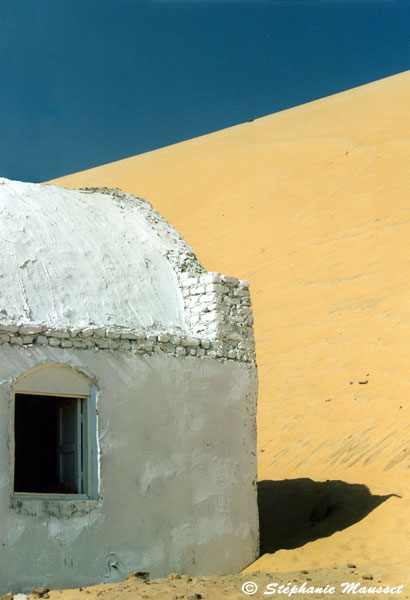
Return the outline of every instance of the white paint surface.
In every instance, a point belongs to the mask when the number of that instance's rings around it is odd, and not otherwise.
[[[83,327],[88,325],[105,326],[114,325],[137,328],[174,330],[185,329],[182,297],[174,270],[166,256],[170,253],[179,255],[182,263],[185,254],[192,254],[192,250],[169,224],[156,213],[147,202],[130,196],[69,190],[52,186],[24,183],[0,179],[0,236],[1,242],[0,265],[0,320],[6,322],[46,324],[55,327]]]
[[[236,362],[219,362],[211,359],[191,357],[179,358],[162,355],[138,356],[128,353],[42,347],[22,348],[6,344],[0,347],[0,470],[0,557],[0,594],[8,590],[29,591],[36,586],[63,587],[123,579],[125,573],[135,570],[149,571],[153,577],[178,572],[207,574],[238,571],[254,560],[258,549],[258,530],[255,479],[256,475],[255,443],[256,371],[254,366]],[[10,508],[12,382],[27,370],[42,364],[57,362],[79,369],[95,381],[98,389],[98,436],[100,451],[100,500],[96,503],[76,501],[77,510],[72,514],[73,503],[62,501],[58,517],[50,504],[34,500],[25,500],[21,510]]]

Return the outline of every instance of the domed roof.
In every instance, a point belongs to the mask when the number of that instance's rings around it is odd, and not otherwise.
[[[124,194],[118,190],[97,189],[69,190],[49,185],[30,184],[0,179],[0,237],[1,241],[0,264],[0,320],[9,323],[30,323],[59,327],[115,326],[169,331],[185,329],[182,294],[179,286],[177,273],[186,269],[199,272],[203,270],[190,248],[173,228],[144,200]]]

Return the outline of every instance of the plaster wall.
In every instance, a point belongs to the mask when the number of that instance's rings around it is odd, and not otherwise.
[[[94,582],[119,580],[132,570],[149,571],[153,577],[173,572],[206,573],[235,572],[248,564],[256,557],[258,549],[258,530],[255,479],[256,475],[256,435],[255,418],[257,383],[255,365],[236,361],[219,361],[204,357],[120,353],[109,350],[83,349],[42,346],[22,347],[5,344],[0,348],[0,591],[30,591],[34,586],[71,587]],[[12,382],[30,368],[50,362],[66,364],[86,374],[98,387],[99,499],[95,501],[59,501],[57,515],[52,502],[25,500],[18,510],[13,508],[11,484]]]
[[[120,326],[185,331],[185,326],[183,300],[175,271],[187,268],[203,271],[190,248],[176,231],[145,200],[124,194],[116,190],[81,190],[75,191],[49,186],[11,181],[0,177],[0,238],[3,242],[0,257],[0,273],[2,277],[2,290],[0,317],[7,322],[40,323],[56,328],[116,325]]]

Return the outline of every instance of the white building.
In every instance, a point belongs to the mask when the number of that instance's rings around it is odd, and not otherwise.
[[[248,283],[230,277],[206,272],[177,232],[145,201],[114,190],[71,190],[0,179],[0,591],[28,591],[39,585],[67,587],[122,579],[130,570],[149,571],[153,577],[175,572],[206,574],[237,571],[256,559],[258,548],[258,526],[256,496],[256,411],[257,381]]]

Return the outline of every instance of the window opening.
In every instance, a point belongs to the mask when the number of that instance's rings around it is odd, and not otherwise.
[[[88,480],[87,400],[82,398],[16,393],[15,398],[15,458],[14,491],[29,493],[79,494],[87,494]]]

